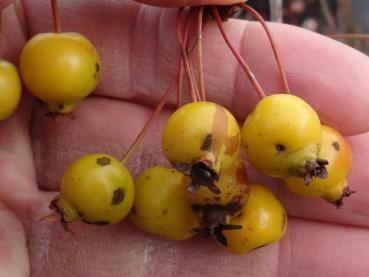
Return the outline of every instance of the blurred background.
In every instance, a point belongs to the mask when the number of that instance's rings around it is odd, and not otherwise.
[[[360,33],[369,34],[369,0],[249,0],[248,4],[262,14],[265,19],[275,21],[279,21],[283,20],[284,23],[295,25],[317,32],[327,35],[347,33]],[[369,55],[369,39],[340,39],[344,42],[358,49]],[[253,19],[247,14],[241,12],[240,17],[247,19]]]

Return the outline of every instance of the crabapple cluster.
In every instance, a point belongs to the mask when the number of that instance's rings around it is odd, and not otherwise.
[[[151,118],[122,161],[105,154],[92,154],[79,158],[68,167],[61,182],[61,191],[49,204],[54,213],[51,217],[57,216],[65,230],[69,231],[69,223],[79,220],[89,224],[104,225],[117,223],[128,215],[137,227],[146,232],[174,240],[185,240],[199,233],[213,237],[230,252],[241,254],[280,240],[285,233],[287,226],[287,215],[282,205],[272,192],[262,185],[249,183],[244,163],[240,155],[240,150],[244,150],[246,158],[255,168],[266,175],[282,179],[286,186],[291,192],[308,197],[320,197],[340,207],[343,198],[353,193],[348,186],[347,178],[351,165],[351,154],[349,145],[341,134],[332,128],[322,125],[318,116],[312,107],[302,99],[291,94],[273,42],[271,42],[285,85],[286,93],[266,96],[255,78],[250,78],[261,99],[246,119],[241,129],[231,112],[219,104],[206,101],[205,90],[196,93],[184,39],[181,35],[182,9],[178,10],[177,33],[182,50],[182,60],[189,78],[192,102],[179,107],[167,120],[162,135],[162,151],[172,167],[156,166],[145,170],[134,181],[124,164],[137,145],[150,124]],[[26,88],[36,97],[45,103],[49,112],[54,114],[71,114],[78,102],[90,94],[96,87],[100,79],[101,65],[99,54],[91,42],[80,33],[62,33],[56,22],[56,33],[43,33],[35,36],[27,42],[20,56],[20,72]],[[0,59],[0,120],[12,115],[20,100],[21,82],[15,67],[8,62]],[[213,15],[230,49],[235,52],[224,31],[217,7],[213,6]],[[248,77],[253,75],[247,65],[237,53],[236,56]],[[169,89],[153,114],[161,110],[169,94]],[[244,4],[238,4],[243,8],[260,18],[251,8]],[[199,13],[199,27],[203,23],[201,7]],[[52,1],[55,22],[56,8],[55,1]],[[267,26],[261,19],[264,28],[268,32]]]
[[[286,222],[286,216],[282,206],[270,191],[262,188],[251,190],[247,178],[246,170],[243,162],[240,158],[240,148],[241,134],[237,121],[227,109],[215,103],[202,101],[190,103],[181,107],[170,116],[164,127],[162,138],[162,147],[165,156],[174,168],[154,167],[149,169],[144,172],[136,179],[135,198],[131,215],[132,220],[140,229],[153,234],[164,236],[171,239],[180,240],[186,239],[198,233],[212,235],[220,244],[237,253],[245,253],[257,247],[279,240],[284,234]],[[262,238],[256,239],[257,233],[246,246],[238,249],[236,245],[241,245],[245,238],[244,229],[256,227],[255,232],[262,230],[265,234]],[[266,223],[261,224],[257,216],[262,216]],[[259,210],[253,215],[254,206]]]

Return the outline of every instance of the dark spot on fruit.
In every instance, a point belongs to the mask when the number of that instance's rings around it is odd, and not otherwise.
[[[237,168],[236,177],[238,182],[244,184],[248,183],[247,182],[247,179],[246,170],[243,163]]]
[[[94,222],[86,220],[82,220],[84,223],[96,225],[101,226],[108,225],[110,224],[109,221],[96,221]]]
[[[282,144],[278,144],[277,143],[276,148],[279,153],[285,151],[285,146]]]
[[[122,202],[124,198],[125,194],[125,193],[123,188],[120,188],[116,189],[113,193],[113,195],[111,205],[116,205]]]
[[[136,209],[134,205],[131,210],[133,214],[136,214]]]
[[[332,142],[332,145],[335,150],[338,151],[340,150],[340,144],[339,143],[335,141],[336,142]]]
[[[220,201],[221,199],[221,197],[219,196],[215,196],[214,199],[216,201]]]
[[[110,158],[106,157],[100,157],[102,158],[97,158],[97,164],[102,165],[100,166],[105,166],[110,164],[111,162]]]
[[[211,148],[212,142],[212,135],[210,134],[208,134],[205,138],[202,144],[201,149],[201,150],[206,151],[207,151]]]
[[[246,143],[245,146],[246,150],[248,147],[248,145]]]
[[[77,210],[77,212],[78,216],[82,218],[83,216],[84,218],[84,215],[81,211]]]
[[[239,202],[229,202],[229,203],[225,205],[225,210],[231,215],[232,215],[237,212],[241,209],[241,206]]]
[[[166,208],[162,211],[162,215],[167,215],[168,211],[168,209]]]
[[[96,73],[99,73],[100,71],[100,67],[99,63],[96,63],[95,65],[95,69]]]
[[[58,108],[59,110],[63,110],[64,108],[64,104],[58,104]]]

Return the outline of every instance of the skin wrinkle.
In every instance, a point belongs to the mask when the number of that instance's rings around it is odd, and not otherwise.
[[[266,276],[276,270],[275,258],[277,246],[273,245],[260,249],[242,257],[223,253],[213,242],[196,239],[185,242],[170,242],[142,233],[127,222],[104,228],[87,225],[80,223],[73,224],[73,228],[79,236],[74,236],[64,233],[58,222],[38,222],[40,217],[49,211],[47,206],[53,194],[47,193],[39,193],[38,199],[30,201],[33,205],[33,209],[25,223],[28,237],[32,268],[31,277],[52,276],[68,276],[72,275],[87,276],[137,276],[137,271],[145,266],[141,264],[141,255],[148,245],[157,250],[151,254],[150,272],[159,272],[166,261],[171,260],[172,267],[168,271],[163,271],[162,277],[174,272],[183,272],[188,276],[202,276],[209,273],[209,267],[214,267],[218,276],[233,275]],[[367,262],[364,258],[368,256],[368,228],[353,228],[336,225],[291,219],[289,233],[295,236],[292,241],[289,234],[280,244],[291,241],[291,255],[286,251],[281,260],[281,268],[289,270],[285,276],[298,276],[324,275],[328,272],[337,276],[344,273],[348,275],[365,276],[369,270]],[[329,210],[330,206],[316,205],[317,201],[301,201],[296,197],[297,201],[309,208],[321,207],[320,212]],[[92,122],[98,118],[95,113],[88,111],[84,115],[82,107],[78,112],[79,117],[88,116]],[[330,254],[340,253],[340,257],[328,263],[320,263],[318,259],[325,260]],[[122,101],[111,101],[119,103],[119,110],[124,110],[133,105]],[[364,192],[355,198],[361,200],[361,207],[368,202]],[[39,256],[40,247],[46,247],[48,259]],[[15,241],[9,249],[20,249],[19,241]],[[148,108],[137,107],[136,116],[140,117],[139,109],[144,109],[147,115]],[[99,98],[99,105],[106,108],[105,99]],[[114,113],[115,122],[118,117],[115,109],[109,109],[109,114]],[[291,196],[287,195],[281,200],[285,203],[289,203]],[[16,267],[27,266],[17,258]],[[293,265],[288,262],[286,255],[293,256]],[[5,222],[1,221],[1,225],[14,232]],[[53,171],[46,162],[44,171]],[[25,3],[29,5],[38,5],[36,0]],[[19,183],[23,185],[27,183],[27,179],[21,179]],[[323,250],[316,253],[320,244],[324,245]],[[360,178],[365,181],[368,177],[361,173]],[[357,257],[353,260],[350,253],[357,253]],[[352,142],[355,146],[358,141],[355,136]],[[92,100],[86,100],[86,107],[90,105]],[[80,154],[74,150],[73,154],[76,158]],[[80,253],[90,253],[87,258]],[[53,142],[54,136],[50,136],[49,141]],[[45,130],[43,135],[47,136],[49,132]],[[362,64],[357,66],[365,71]],[[0,148],[5,148],[6,144],[1,144]],[[121,137],[122,142],[129,139]],[[151,144],[149,139],[145,148]],[[345,213],[346,206],[340,212]],[[358,150],[363,149],[358,143]],[[365,164],[365,157],[360,161]],[[229,263],[228,268],[222,265]],[[16,276],[14,273],[5,276]],[[78,141],[74,141],[75,145],[79,145]],[[85,251],[78,253],[76,249]],[[87,134],[92,130],[85,130]],[[63,5],[69,5],[66,1]],[[311,264],[316,265],[312,269]],[[126,125],[131,128],[132,124]],[[282,187],[277,190],[283,191]],[[172,257],[175,252],[179,253]],[[310,259],[316,257],[315,261]]]

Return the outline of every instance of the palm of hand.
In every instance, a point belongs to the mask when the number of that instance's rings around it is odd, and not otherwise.
[[[358,192],[339,211],[320,200],[303,199],[290,194],[275,181],[260,175],[249,167],[250,181],[268,183],[283,202],[289,214],[289,227],[285,238],[278,244],[271,245],[242,256],[228,255],[211,241],[196,238],[183,242],[172,242],[142,233],[128,221],[104,228],[78,223],[71,225],[75,235],[64,232],[58,223],[37,220],[50,212],[48,205],[59,185],[59,181],[67,165],[75,159],[87,153],[102,152],[120,157],[144,124],[152,108],[146,104],[157,100],[176,73],[178,56],[173,28],[174,16],[173,11],[151,8],[125,2],[104,2],[95,0],[82,4],[78,1],[62,4],[61,11],[65,30],[81,31],[93,40],[102,54],[104,67],[103,80],[95,95],[79,104],[75,120],[66,119],[50,120],[41,106],[26,95],[16,115],[0,124],[0,270],[1,276],[26,276],[29,271],[34,276],[144,276],[154,272],[159,276],[181,275],[201,276],[209,273],[213,276],[251,275],[256,276],[346,276],[352,273],[362,277],[368,272],[369,226],[368,169],[364,166],[368,162],[369,144],[369,128],[367,117],[369,98],[365,93],[369,84],[364,77],[369,69],[369,61],[367,57],[328,39],[290,27],[272,25],[293,91],[302,96],[315,107],[324,122],[337,128],[347,135],[353,151],[353,166],[349,180],[351,187]],[[257,99],[242,73],[224,45],[214,24],[210,24],[205,31],[204,43],[206,82],[209,99],[227,106],[241,119],[252,109]],[[233,31],[232,39],[237,42],[266,91],[279,91],[280,83],[272,55],[263,34],[258,25],[245,22],[231,21],[227,24]],[[160,147],[161,127],[170,110],[163,113],[146,140],[128,166],[134,175],[153,164],[165,164]],[[25,41],[13,5],[4,11],[5,31],[4,44],[6,57],[15,61]],[[43,20],[50,15],[42,0],[25,3],[29,30],[32,34],[49,29],[50,21]],[[228,61],[227,67],[219,63],[220,59]]]

